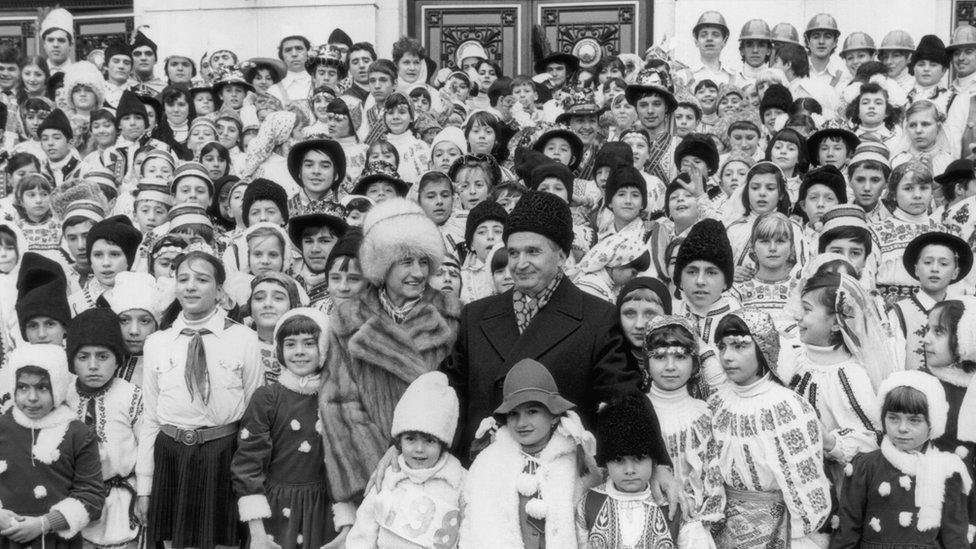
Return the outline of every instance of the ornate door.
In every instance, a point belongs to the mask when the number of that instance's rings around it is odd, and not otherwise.
[[[652,42],[652,0],[621,0],[602,2],[586,0],[494,0],[490,2],[466,0],[408,0],[408,23],[414,35],[419,37],[440,68],[455,66],[454,54],[460,45],[470,40],[479,41],[493,60],[500,62],[507,75],[532,74],[532,55],[531,38],[533,25],[540,25],[550,49],[578,55],[584,67],[594,66],[602,57],[625,53],[642,53]]]

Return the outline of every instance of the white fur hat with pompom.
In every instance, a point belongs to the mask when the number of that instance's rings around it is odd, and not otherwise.
[[[430,272],[434,273],[440,264],[445,254],[445,246],[440,232],[416,202],[402,198],[391,198],[376,205],[368,212],[363,224],[363,237],[359,253],[360,264],[364,277],[376,287],[382,286],[389,270],[400,259],[410,256],[426,258],[430,266]]]
[[[886,397],[894,389],[900,387],[909,387],[917,390],[925,396],[928,407],[928,417],[930,429],[929,438],[936,439],[944,433],[948,416],[948,405],[943,387],[938,379],[932,375],[918,370],[907,370],[893,373],[882,382],[878,391],[879,417],[883,408]]]
[[[39,368],[47,372],[50,379],[55,408],[66,401],[69,387],[73,383],[71,374],[68,367],[67,356],[63,346],[51,344],[32,344],[28,343],[17,346],[11,353],[6,369],[9,373],[7,381],[12,393],[17,381],[17,371],[23,368],[31,366]]]
[[[410,384],[395,407],[391,430],[391,434],[394,438],[405,432],[421,432],[432,436],[448,445],[452,444],[459,418],[459,401],[453,388],[449,386],[447,376],[441,372],[434,371],[421,375]]]

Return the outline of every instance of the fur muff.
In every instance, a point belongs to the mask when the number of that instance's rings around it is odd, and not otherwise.
[[[468,473],[463,490],[463,500],[465,504],[465,517],[461,524],[460,549],[518,548],[524,545],[520,526],[518,481],[524,466],[521,447],[509,432],[506,426],[497,431],[494,441],[475,459]],[[545,546],[555,548],[579,547],[575,523],[575,506],[583,494],[599,480],[592,475],[580,478],[578,471],[576,442],[558,428],[539,456],[540,466],[535,475],[540,478],[539,491],[546,508],[545,533]]]
[[[460,304],[456,298],[428,288],[421,302],[417,304],[402,323],[398,324],[382,309],[376,288],[370,287],[358,298],[341,304],[334,312],[331,318],[328,350],[319,398],[325,450],[326,469],[334,501],[346,501],[363,491],[369,477],[388,447],[395,406],[410,383],[422,374],[436,369],[451,352],[459,326]]]
[[[359,251],[359,257],[363,276],[372,284],[378,287],[382,285],[391,266],[400,259],[407,256],[427,258],[430,266],[430,273],[434,273],[442,261],[446,252],[443,240],[438,229],[417,204],[407,199],[395,198],[382,202],[369,211],[364,221],[363,230],[363,238]]]

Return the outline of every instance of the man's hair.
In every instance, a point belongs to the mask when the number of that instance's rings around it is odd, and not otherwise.
[[[785,43],[776,48],[775,58],[779,59],[786,64],[789,64],[792,71],[796,77],[809,77],[809,62],[807,53],[803,47],[797,44]]]
[[[398,71],[397,71],[396,67],[392,61],[387,59],[379,59],[371,63],[368,69],[368,73],[378,72],[386,74],[393,80],[397,80]]]
[[[373,60],[377,60],[377,56],[374,48],[372,44],[368,42],[356,42],[349,48],[348,53],[350,55],[356,51],[364,51],[368,52]]]
[[[291,35],[284,38],[279,42],[278,49],[278,55],[279,59],[283,60],[283,48],[286,42],[290,41],[297,40],[301,41],[307,51],[311,48],[310,42],[305,36],[299,35]]]

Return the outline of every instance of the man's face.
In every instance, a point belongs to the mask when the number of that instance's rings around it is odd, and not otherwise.
[[[567,68],[565,64],[561,63],[550,63],[547,67],[547,72],[549,76],[549,80],[552,87],[557,88],[562,86],[566,83],[567,75]]]
[[[748,39],[740,42],[740,52],[746,64],[753,68],[757,68],[763,65],[767,60],[771,52],[771,46],[769,41]]]
[[[702,57],[706,57],[713,58],[719,55],[726,44],[727,38],[721,28],[710,26],[701,27],[695,37],[695,43]]]
[[[236,61],[234,54],[227,50],[222,50],[217,52],[216,52],[211,56],[210,63],[211,69],[215,71],[219,68],[234,65]]]
[[[369,76],[368,69],[370,65],[374,60],[371,54],[366,50],[353,50],[349,56],[349,74],[353,81],[362,86],[369,84]]]
[[[304,66],[308,56],[308,49],[303,41],[298,39],[289,39],[284,42],[281,47],[282,58],[290,72],[299,72],[304,71]]]
[[[560,249],[548,238],[537,233],[527,232],[518,232],[510,235],[506,243],[509,256],[509,267],[518,289],[529,295],[536,295],[544,289],[553,279],[561,268],[566,259],[565,253]]]
[[[56,65],[60,65],[69,59],[72,42],[67,32],[60,29],[55,29],[48,32],[44,37],[44,50],[48,58]]]
[[[819,59],[828,59],[837,45],[837,35],[835,32],[826,30],[814,30],[807,35],[807,45],[812,57]]]
[[[18,84],[20,71],[18,65],[15,63],[0,63],[0,89],[7,90],[11,90]]]
[[[189,83],[193,75],[193,66],[190,59],[182,57],[174,57],[169,59],[166,68],[166,74],[171,83]]]
[[[107,68],[109,80],[117,84],[123,84],[128,81],[132,71],[133,61],[131,57],[127,55],[113,55],[107,62]]]
[[[585,145],[589,145],[597,140],[599,127],[596,115],[580,115],[571,117],[570,122],[570,129],[579,136]]]
[[[390,77],[387,73],[375,71],[369,74],[369,85],[370,91],[374,97],[377,105],[382,104],[392,92],[396,81]]]
[[[966,47],[957,49],[952,53],[952,62],[958,78],[966,77],[976,72],[976,47]]]
[[[156,55],[150,47],[146,46],[140,46],[132,51],[134,63],[134,70],[141,75],[151,75],[156,61]]]

